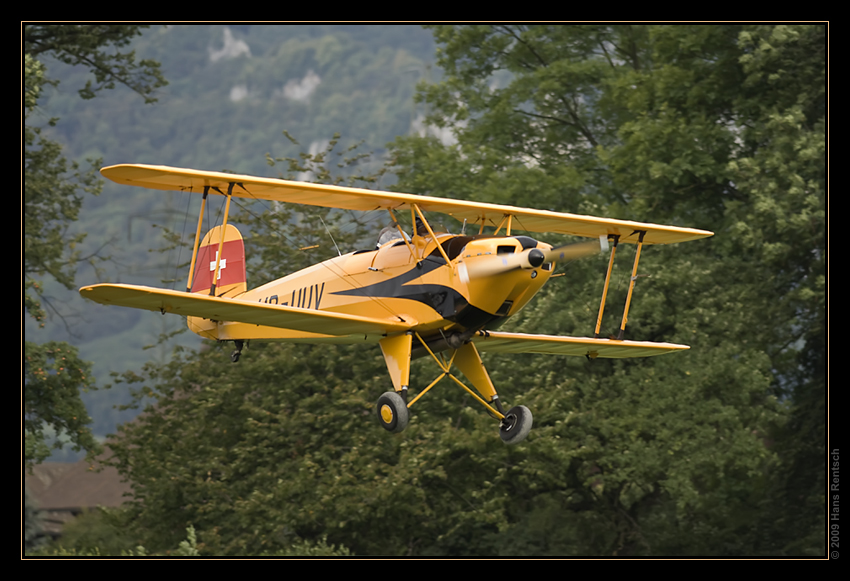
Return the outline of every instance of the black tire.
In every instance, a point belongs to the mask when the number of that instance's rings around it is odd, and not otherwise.
[[[524,440],[528,435],[532,427],[533,419],[531,412],[526,406],[517,406],[510,409],[505,416],[500,425],[500,436],[504,443],[511,445],[516,444]]]
[[[395,433],[399,433],[405,429],[409,422],[409,414],[408,409],[402,397],[397,392],[385,392],[378,400],[377,405],[378,419],[381,426],[388,431]]]

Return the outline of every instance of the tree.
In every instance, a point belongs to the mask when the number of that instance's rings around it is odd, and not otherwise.
[[[37,504],[30,494],[29,489],[25,487],[23,519],[24,535],[24,550],[28,551],[36,549],[45,542],[43,521],[39,513]]]
[[[59,144],[45,137],[42,127],[35,122],[39,99],[46,85],[59,84],[47,77],[47,69],[39,58],[47,55],[69,65],[84,65],[94,73],[95,83],[89,81],[79,94],[86,99],[93,98],[99,90],[115,87],[115,82],[125,84],[152,103],[152,92],[166,83],[155,62],[147,61],[136,62],[132,52],[122,54],[113,49],[127,45],[141,31],[139,26],[25,25],[23,30],[25,55],[24,98],[24,310],[43,327],[46,315],[42,302],[42,277],[49,277],[69,289],[73,287],[75,271],[80,260],[93,260],[94,256],[82,257],[77,248],[84,238],[84,234],[69,234],[69,227],[76,220],[85,194],[98,194],[101,186],[96,173],[97,162],[84,172],[75,161],[70,163],[63,157]],[[75,450],[100,451],[99,446],[87,426],[91,421],[79,396],[79,390],[92,387],[90,365],[78,359],[76,349],[67,343],[53,342],[42,344],[24,341],[24,396],[25,467],[42,461],[50,454],[45,431],[48,426],[57,438],[53,447],[62,447],[61,437],[68,437]],[[47,126],[55,125],[57,119],[48,119]]]
[[[823,459],[823,396],[825,392],[824,227],[825,26],[603,26],[470,25],[433,27],[445,79],[420,91],[429,106],[431,123],[454,130],[455,144],[405,137],[395,142],[400,187],[421,193],[462,192],[478,199],[710,228],[717,236],[700,243],[651,250],[641,263],[652,270],[650,280],[641,280],[628,325],[642,338],[676,340],[693,345],[693,352],[679,359],[595,365],[594,371],[568,368],[583,375],[582,387],[551,360],[519,365],[569,395],[551,396],[554,427],[536,412],[537,434],[550,429],[576,451],[559,456],[563,481],[547,495],[546,510],[556,506],[567,515],[602,517],[594,550],[603,553],[806,553],[816,550],[811,542],[780,541],[787,528],[770,524],[772,539],[767,544],[740,520],[744,513],[763,525],[780,517],[776,506],[797,506],[806,498],[807,532],[822,531],[823,486],[809,458]],[[591,305],[564,303],[556,280],[516,323],[521,330],[586,333],[596,312]],[[583,265],[570,265],[570,296],[592,296],[600,284]],[[768,482],[793,473],[797,502],[781,502]],[[791,395],[793,420],[780,429],[785,412],[776,400]],[[782,441],[797,451],[793,463]],[[671,410],[669,431],[659,427]],[[521,379],[508,369],[501,380]],[[676,459],[691,444],[698,446]]]
[[[126,46],[150,26],[109,25],[47,25],[25,24],[24,29],[24,53],[36,59],[43,55],[48,55],[66,64],[73,66],[83,65],[94,75],[94,84],[90,79],[80,91],[80,96],[85,99],[93,98],[101,90],[115,88],[116,84],[123,84],[143,97],[146,103],[153,103],[157,100],[153,96],[156,90],[168,84],[159,69],[159,63],[149,60],[136,61],[134,51],[120,53],[116,49]]]

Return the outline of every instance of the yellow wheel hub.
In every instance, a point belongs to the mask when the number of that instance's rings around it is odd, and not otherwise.
[[[392,408],[388,405],[384,404],[381,408],[380,413],[384,422],[388,424],[392,423],[393,417],[393,412]]]

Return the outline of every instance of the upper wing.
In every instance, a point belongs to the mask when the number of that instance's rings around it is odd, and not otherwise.
[[[138,164],[124,164],[103,168],[100,173],[118,183],[154,189],[203,192],[208,189],[225,195],[229,189],[234,197],[272,200],[282,202],[364,211],[379,209],[405,209],[416,203],[422,210],[446,214],[471,224],[482,223],[499,223],[506,214],[517,218],[521,229],[536,232],[557,233],[596,238],[606,235],[618,235],[621,242],[638,242],[637,232],[645,232],[644,244],[665,244],[697,239],[714,235],[710,231],[564,213],[426,196],[308,183],[224,173]]]
[[[217,321],[231,321],[336,336],[404,331],[410,329],[410,323],[286,306],[245,301],[143,286],[118,284],[100,284],[81,288],[81,296],[102,304],[123,306],[204,318]]]
[[[645,357],[689,349],[687,345],[638,341],[624,341],[607,339],[570,337],[500,332],[480,332],[471,340],[480,351],[487,351],[513,353],[538,353],[609,358]]]

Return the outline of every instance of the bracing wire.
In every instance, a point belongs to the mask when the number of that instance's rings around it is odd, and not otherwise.
[[[338,256],[342,256],[341,252],[332,235],[330,231],[322,218],[320,216],[320,221],[321,221],[326,231],[334,245],[338,253]]]

